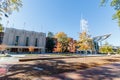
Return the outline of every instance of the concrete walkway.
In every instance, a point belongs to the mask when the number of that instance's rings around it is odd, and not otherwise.
[[[90,68],[86,70],[84,70],[73,72],[69,72],[57,75],[55,75],[51,77],[41,77],[41,79],[39,80],[120,80],[120,62],[118,63],[111,64],[109,65],[105,65],[100,67]]]

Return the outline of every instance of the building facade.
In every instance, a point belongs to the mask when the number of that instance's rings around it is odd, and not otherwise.
[[[11,52],[28,52],[29,51],[29,47],[31,46],[34,47],[34,51],[37,52],[44,52],[45,50],[46,38],[46,34],[41,32],[30,31],[17,29],[13,28],[6,28],[4,32],[2,33],[3,37],[1,35],[1,38],[3,38],[1,42],[1,44],[3,44],[7,46],[7,49],[10,49]]]

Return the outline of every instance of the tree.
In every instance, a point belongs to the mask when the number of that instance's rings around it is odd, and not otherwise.
[[[0,15],[3,15],[3,13],[5,17],[8,17],[8,15],[13,14],[11,13],[15,10],[19,11],[19,8],[22,7],[22,1],[20,0],[0,0]]]
[[[48,32],[48,33],[47,37],[52,38],[54,37],[54,34],[52,32]]]
[[[74,53],[72,52],[76,52],[76,41],[71,38],[68,38],[68,51]]]
[[[55,36],[55,37],[57,40],[60,46],[59,49],[60,47],[62,51],[60,52],[67,52],[68,48],[68,42],[67,35],[63,32],[58,32]],[[57,48],[58,48],[58,47],[57,46]]]
[[[118,53],[116,54],[120,54],[120,48],[118,48],[116,52]]]
[[[78,48],[78,50],[93,50],[94,48],[93,49],[94,44],[93,46],[93,41],[90,37],[86,32],[82,32],[80,35],[80,39],[77,44]]]
[[[103,53],[107,53],[108,55],[113,52],[112,46],[107,42],[101,47],[100,46],[99,52]]]
[[[61,43],[58,42],[56,46],[55,52],[64,52],[62,51],[62,47]]]
[[[47,52],[53,52],[53,49],[55,45],[54,38],[48,37],[46,39],[46,46]]]
[[[28,47],[29,51],[30,52],[32,52],[30,53],[34,52],[34,46],[30,46]]]
[[[46,40],[46,51],[49,52],[53,52],[54,47],[55,45],[55,41],[54,34],[52,32],[48,32],[48,34]]]
[[[0,45],[0,50],[3,51],[7,49],[7,45],[3,44]]]
[[[3,32],[4,29],[2,24],[0,24],[0,32]]]
[[[112,6],[115,10],[116,11],[114,15],[113,14],[113,19],[117,19],[118,20],[118,24],[120,28],[120,0],[110,0],[111,2],[110,1],[110,6]],[[102,6],[106,3],[107,3],[108,0],[101,0],[101,4]]]
[[[0,20],[2,20],[2,16],[8,17],[11,13],[12,14],[13,11],[19,11],[19,8],[22,7],[22,1],[20,0],[0,0]],[[2,25],[1,22],[0,25]]]

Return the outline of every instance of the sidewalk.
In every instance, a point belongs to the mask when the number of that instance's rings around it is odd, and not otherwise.
[[[92,68],[84,70],[73,72],[69,72],[57,75],[50,77],[41,77],[41,79],[39,80],[120,80],[120,62],[118,63],[116,63],[112,64],[99,67]]]

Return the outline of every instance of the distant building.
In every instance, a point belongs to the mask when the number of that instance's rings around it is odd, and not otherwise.
[[[45,50],[46,36],[46,34],[41,32],[30,31],[17,29],[13,28],[6,28],[4,32],[0,32],[0,44],[3,44],[7,46],[7,50],[8,49],[12,52],[29,52],[29,49],[27,49],[31,46],[35,47],[34,48],[34,51],[37,52],[44,52]]]

